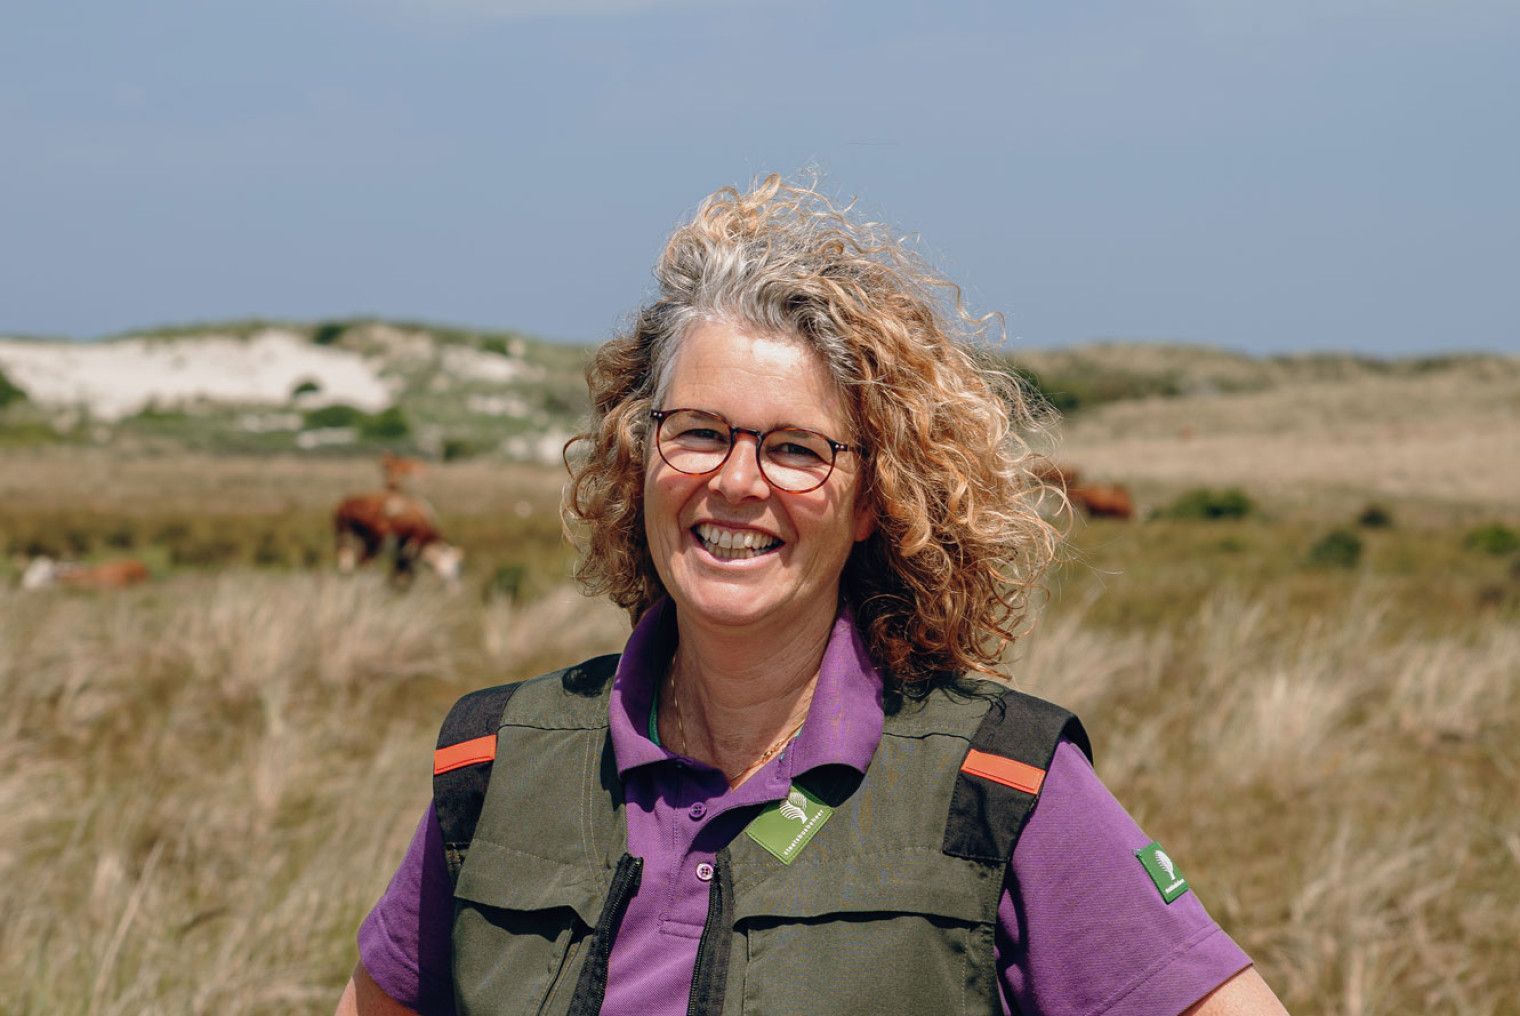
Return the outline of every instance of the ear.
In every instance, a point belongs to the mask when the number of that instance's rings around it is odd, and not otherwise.
[[[855,506],[853,514],[853,540],[858,543],[867,539],[875,532],[875,509],[868,499],[861,499]]]

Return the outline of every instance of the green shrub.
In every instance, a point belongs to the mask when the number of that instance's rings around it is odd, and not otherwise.
[[[28,399],[25,391],[11,382],[4,372],[0,370],[0,410],[4,408],[13,402],[19,402]]]
[[[319,392],[322,388],[318,382],[311,380],[303,380],[292,389],[291,396],[293,398],[298,397],[304,394]]]
[[[1366,506],[1357,517],[1356,524],[1364,528],[1390,528],[1393,524],[1392,514],[1383,506],[1375,503]]]
[[[337,403],[307,411],[303,418],[303,428],[310,429],[345,427],[358,427],[366,418],[366,414],[354,407],[346,404]]]
[[[1074,362],[1062,368],[1059,373],[1039,374],[1027,367],[1005,360],[1002,366],[1018,380],[1028,393],[1036,395],[1064,415],[1111,402],[1157,397],[1175,397],[1183,392],[1179,380],[1173,373],[1143,373],[1110,367],[1091,360]]]
[[[319,323],[313,332],[311,340],[315,345],[326,346],[335,344],[342,336],[348,327],[348,323],[336,321],[330,321]]]
[[[394,406],[370,416],[362,417],[357,424],[362,437],[373,440],[395,440],[408,436],[411,431],[410,425],[401,409]]]
[[[1465,536],[1464,545],[1467,549],[1497,556],[1507,555],[1520,549],[1520,533],[1500,523],[1491,523],[1472,530]]]
[[[1336,529],[1328,533],[1312,546],[1308,555],[1308,564],[1313,567],[1330,568],[1354,568],[1360,561],[1363,547],[1362,540],[1353,532],[1347,529]]]
[[[479,453],[479,449],[474,442],[468,439],[459,437],[451,437],[443,440],[441,448],[441,456],[444,462],[458,461],[472,457]]]
[[[66,439],[46,423],[36,420],[28,420],[18,421],[0,420],[0,447],[22,447],[60,443]]]
[[[1046,384],[1038,373],[1027,367],[1013,366],[1008,371],[1018,383],[1026,397],[1037,403],[1043,403],[1063,415],[1067,415],[1076,410],[1082,403],[1081,397],[1069,390],[1069,386],[1052,387]]]
[[[1230,488],[1219,490],[1198,488],[1185,492],[1159,513],[1161,517],[1185,520],[1214,520],[1243,518],[1255,512],[1255,506],[1249,497],[1239,488]]]

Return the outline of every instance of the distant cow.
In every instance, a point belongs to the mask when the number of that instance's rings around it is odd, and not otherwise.
[[[401,489],[404,481],[409,477],[421,474],[424,467],[422,462],[416,459],[398,456],[387,450],[381,453],[380,465],[386,490],[396,491]]]
[[[392,578],[404,581],[411,579],[417,561],[423,561],[450,586],[457,586],[463,553],[443,540],[436,517],[431,508],[421,499],[392,490],[353,496],[342,501],[333,512],[339,569],[346,573],[376,557],[389,545],[392,555]]]
[[[147,566],[139,560],[127,558],[92,564],[73,562],[59,562],[41,555],[27,565],[22,577],[22,588],[32,590],[55,586],[92,589],[114,589],[123,588],[147,581],[150,576]]]
[[[1072,503],[1085,510],[1088,515],[1094,517],[1105,517],[1126,520],[1133,518],[1134,506],[1129,491],[1125,487],[1118,485],[1077,485],[1069,488],[1068,496]]]
[[[1040,483],[1067,492],[1078,483],[1080,472],[1076,467],[1059,464],[1049,459],[1039,458],[1031,468],[1030,472],[1034,479]]]

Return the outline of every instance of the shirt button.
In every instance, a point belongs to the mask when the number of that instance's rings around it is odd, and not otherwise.
[[[714,874],[714,869],[713,865],[707,862],[701,862],[696,867],[696,875],[699,880],[705,882],[710,882]]]
[[[692,805],[689,810],[689,814],[692,819],[700,819],[704,817],[707,810],[704,803],[699,802]]]

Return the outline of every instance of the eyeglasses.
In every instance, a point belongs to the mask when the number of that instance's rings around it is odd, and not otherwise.
[[[807,492],[822,486],[832,473],[838,453],[861,450],[811,430],[783,426],[765,432],[732,426],[722,415],[700,410],[682,408],[650,411],[657,424],[655,444],[661,457],[671,468],[688,475],[702,475],[715,471],[724,465],[732,451],[738,434],[748,434],[756,438],[756,459],[760,472],[773,487],[791,493]]]

